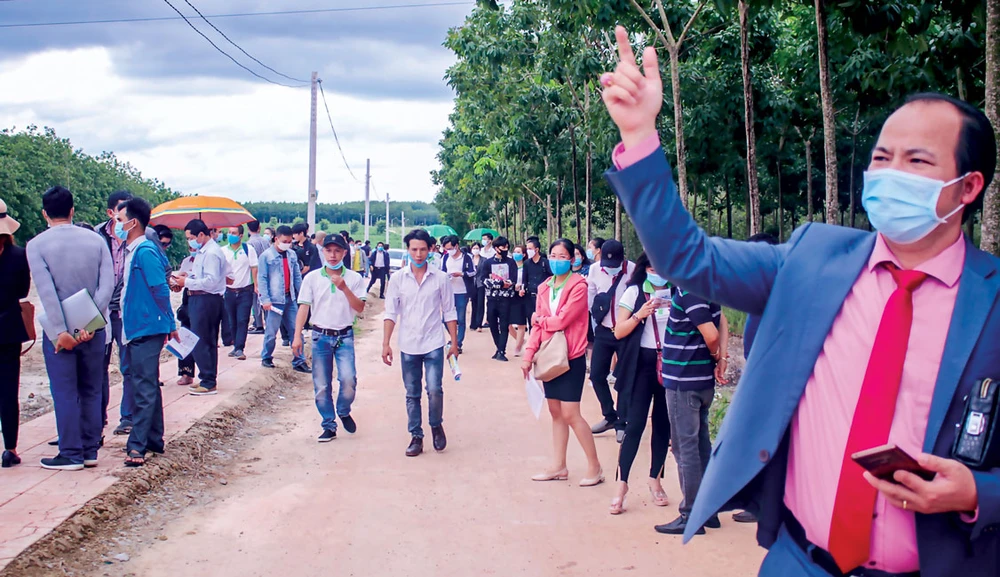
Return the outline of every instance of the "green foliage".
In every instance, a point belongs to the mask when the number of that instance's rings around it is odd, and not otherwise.
[[[727,307],[723,307],[723,314],[725,315],[728,322],[729,330],[730,334],[738,335],[742,335],[745,327],[747,315],[745,312],[733,309]]]
[[[349,230],[352,235],[355,235],[361,232],[361,223],[355,220],[352,220],[349,225]]]
[[[242,204],[261,222],[304,222],[307,214],[307,204],[303,202],[250,202]],[[317,226],[325,231],[331,228],[333,223],[363,222],[365,209],[363,200],[333,204],[317,204],[316,212]],[[390,201],[390,218],[398,225],[402,213],[405,213],[406,223],[421,226],[442,223],[436,205],[423,202],[402,202]],[[384,202],[372,202],[370,212],[372,224],[385,220]]]
[[[731,402],[733,389],[729,388],[717,387],[715,394],[715,398],[710,409],[709,422],[710,436],[714,443],[719,432]]]
[[[41,213],[41,197],[43,192],[52,186],[62,185],[74,193],[75,221],[97,226],[107,220],[106,210],[108,194],[117,190],[126,189],[149,202],[153,207],[179,196],[159,180],[144,178],[136,168],[118,159],[113,153],[105,152],[95,157],[73,148],[69,140],[59,138],[52,128],[40,129],[32,124],[24,130],[0,129],[0,197],[7,203],[9,213],[23,225],[15,235],[18,243],[22,245],[47,227]],[[176,232],[169,256],[176,263],[187,254],[183,234]]]

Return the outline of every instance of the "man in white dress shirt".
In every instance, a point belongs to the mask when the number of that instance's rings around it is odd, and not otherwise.
[[[384,327],[383,360],[387,365],[392,366],[393,352],[390,342],[395,326],[399,325],[399,343],[403,379],[405,387],[409,431],[412,437],[406,452],[407,457],[415,457],[423,453],[423,435],[421,405],[422,372],[425,378],[428,397],[428,417],[435,450],[443,451],[447,443],[443,426],[443,394],[442,379],[445,357],[445,339],[439,323],[444,320],[451,339],[451,346],[447,356],[458,358],[457,316],[451,284],[446,274],[436,267],[428,266],[428,257],[433,241],[424,229],[415,229],[403,238],[409,254],[409,264],[391,277],[387,293]]]

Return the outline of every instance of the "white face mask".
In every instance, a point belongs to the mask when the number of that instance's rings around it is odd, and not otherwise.
[[[279,242],[280,243],[276,243],[276,246],[279,251],[284,252],[290,249],[291,247],[291,243],[286,243],[288,242],[283,243]]]
[[[475,249],[472,249],[472,254],[476,256],[479,256],[481,251],[477,248],[473,248]]]
[[[531,248],[527,249],[527,257],[530,259],[534,259],[534,258],[537,253],[537,251]]]

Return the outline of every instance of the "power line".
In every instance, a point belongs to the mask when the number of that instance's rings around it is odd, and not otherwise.
[[[454,1],[419,4],[404,4],[373,6],[315,9],[290,10],[278,11],[212,14],[206,16],[217,19],[222,18],[276,16],[314,14],[349,12],[379,11],[388,10],[442,7],[474,4],[474,2],[464,1]],[[177,17],[141,17],[139,18],[124,18],[89,20],[17,23],[9,24],[0,24],[0,29],[13,28],[22,28],[95,24],[126,23],[154,22],[176,20],[182,19]],[[0,0],[1,3],[14,0]]]
[[[351,169],[342,148],[332,120],[332,116],[329,109],[325,95],[325,91],[323,89],[322,80],[318,80],[318,83],[324,106],[336,144],[344,163],[350,175],[356,182],[360,182]]]
[[[261,66],[274,73],[289,80],[300,83],[304,85],[309,83],[309,81],[291,77],[276,70],[265,64],[250,54],[239,45],[232,40],[221,30],[217,27],[188,0],[184,0],[199,16],[203,20],[217,32],[226,40],[246,56]]]
[[[301,86],[295,86],[274,81],[259,74],[241,63],[228,53],[223,50],[218,46],[206,35],[196,27],[193,24],[187,17],[168,0],[163,1],[174,10],[190,27],[207,41],[217,51],[224,55],[234,63],[256,77],[276,85],[292,88],[298,88]]]

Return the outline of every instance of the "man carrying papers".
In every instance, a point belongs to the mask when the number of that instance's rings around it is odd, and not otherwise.
[[[96,466],[102,430],[102,388],[104,364],[105,335],[103,327],[92,333],[82,330],[74,335],[73,328],[68,327],[61,302],[85,289],[91,295],[98,312],[108,308],[115,285],[111,254],[100,236],[72,224],[74,205],[72,192],[57,185],[45,192],[42,198],[43,216],[50,227],[27,243],[26,249],[29,265],[44,312],[42,346],[53,399],[59,437],[59,455],[41,460],[42,468],[61,470],[80,470],[87,466]]]

